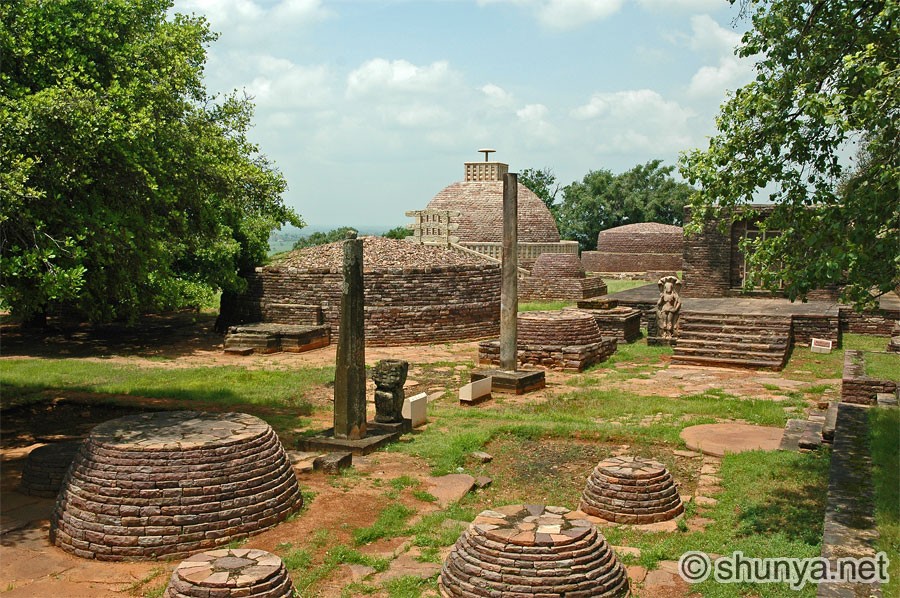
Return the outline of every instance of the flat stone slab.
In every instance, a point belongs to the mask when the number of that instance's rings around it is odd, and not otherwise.
[[[523,394],[544,388],[546,383],[544,370],[519,370],[515,371],[497,370],[472,371],[469,379],[473,382],[489,376],[492,380],[491,391],[496,393]]]
[[[450,474],[445,476],[425,478],[428,486],[428,492],[437,498],[437,502],[443,509],[451,504],[458,501],[471,491],[475,485],[476,481],[473,476],[466,474]]]
[[[180,563],[173,573],[164,594],[164,598],[191,598],[203,596],[220,596],[224,597],[252,596],[256,598],[290,598],[294,591],[290,576],[281,559],[277,556],[261,550],[249,549],[223,549],[203,552],[192,556]]]
[[[300,449],[306,451],[336,452],[347,451],[355,455],[367,455],[395,441],[403,434],[399,431],[389,432],[381,430],[370,431],[364,438],[355,440],[334,438],[334,428],[330,428],[321,434],[301,439],[298,444]]]
[[[779,448],[784,432],[783,428],[758,426],[748,424],[732,423],[706,424],[688,427],[683,429],[680,436],[685,442],[688,448],[712,456],[721,457],[728,453],[738,453],[753,450],[775,450]]]

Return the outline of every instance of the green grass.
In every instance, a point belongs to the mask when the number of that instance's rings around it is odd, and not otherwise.
[[[403,534],[407,527],[407,521],[416,511],[398,503],[394,503],[384,509],[372,525],[364,528],[358,528],[353,531],[353,538],[356,546],[367,544],[383,538],[393,538]]]
[[[821,379],[842,379],[844,350],[883,351],[886,343],[885,338],[867,335],[844,333],[842,339],[842,348],[833,350],[830,354],[822,354],[812,353],[808,346],[801,346],[797,345],[793,348],[789,362],[783,371],[784,378],[807,381],[813,381]]]
[[[3,405],[23,401],[40,399],[45,391],[64,390],[217,403],[226,405],[249,404],[295,408],[297,415],[308,415],[312,409],[304,397],[304,389],[334,380],[334,367],[305,368],[286,371],[274,371],[231,366],[220,366],[185,368],[145,367],[80,359],[43,359],[23,358],[4,360],[0,375],[0,384],[3,388]]]
[[[576,303],[571,301],[546,301],[544,302],[520,302],[518,306],[518,311],[522,312],[529,311],[551,311],[560,310],[567,307],[572,307],[576,305]]]
[[[882,353],[868,352],[864,354],[865,371],[866,375],[874,379],[900,381],[900,355],[893,353]]]
[[[891,560],[889,567],[890,583],[882,587],[883,596],[900,596],[900,536],[900,410],[877,408],[871,410],[869,415],[870,427],[871,453],[873,466],[873,480],[875,492],[875,506],[876,524],[879,534],[875,549],[885,552]]]
[[[607,285],[607,293],[611,294],[634,288],[645,286],[653,283],[643,280],[632,280],[610,279],[604,279]]]
[[[717,495],[718,504],[699,513],[713,522],[702,531],[671,533],[648,533],[629,528],[604,528],[604,534],[612,544],[634,546],[641,549],[640,565],[654,569],[660,560],[678,560],[683,553],[692,550],[728,555],[735,551],[742,551],[746,557],[796,557],[805,558],[819,556],[823,527],[829,460],[829,453],[808,453],[752,451],[735,455],[727,455],[723,460],[719,475],[723,480],[724,491]],[[797,593],[784,584],[720,584],[710,580],[691,588],[706,597],[717,598],[756,595],[778,597],[815,596],[816,586],[809,586]]]
[[[427,589],[437,590],[437,575],[427,580],[416,576],[404,576],[389,581],[384,584],[385,591],[387,590],[389,598],[419,598]]]

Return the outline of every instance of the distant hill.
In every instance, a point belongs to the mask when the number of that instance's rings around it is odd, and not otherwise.
[[[273,231],[270,235],[269,240],[269,250],[268,255],[291,250],[296,241],[315,232],[326,232],[339,228],[344,225],[325,226],[319,225],[310,225],[301,229],[291,226],[284,227],[280,230]],[[393,227],[388,226],[354,226],[360,235],[382,235]]]

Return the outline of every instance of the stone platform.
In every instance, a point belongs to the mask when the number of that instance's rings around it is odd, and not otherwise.
[[[369,454],[399,439],[402,434],[411,431],[411,420],[404,420],[403,424],[382,424],[374,422],[367,422],[366,426],[367,434],[361,439],[351,439],[335,438],[334,433],[334,428],[330,428],[319,434],[301,439],[298,444],[301,450],[313,452],[320,451],[330,452],[339,451],[346,451],[360,456]]]
[[[20,490],[23,494],[48,498],[55,498],[61,489],[65,474],[72,463],[82,443],[81,441],[70,441],[45,445],[33,450],[29,453],[23,468]]]
[[[240,598],[291,598],[294,594],[294,588],[288,571],[279,557],[265,551],[252,549],[220,549],[196,554],[181,562],[173,573],[163,595],[164,598]]]
[[[268,323],[256,323],[229,327],[224,342],[224,351],[229,354],[244,355],[255,353],[296,352],[303,352],[326,346],[330,344],[331,327],[326,325],[308,326]]]
[[[617,348],[617,339],[603,337],[594,318],[588,313],[578,310],[562,310],[558,311],[533,311],[520,313],[517,318],[517,362],[524,367],[534,366],[544,368],[578,372],[609,357]],[[500,340],[491,340],[479,343],[479,365],[500,365]]]
[[[719,424],[703,424],[684,428],[680,434],[681,439],[684,440],[688,449],[698,451],[710,456],[721,457],[728,453],[738,453],[751,450],[776,450],[780,447],[784,432],[783,428],[759,426],[739,423],[721,423]]]
[[[114,561],[178,557],[240,539],[278,524],[303,504],[295,475],[281,443],[269,425],[248,413],[150,412],[121,418],[98,425],[82,445],[66,477],[51,518],[50,542],[80,557]]]
[[[579,302],[579,308],[567,308],[563,311],[576,309],[590,314],[595,319],[601,334],[605,338],[614,338],[621,341],[630,343],[640,338],[641,311],[633,308],[622,306],[599,308],[581,308],[581,303],[590,304],[590,301]]]
[[[594,469],[587,482],[582,498],[580,508],[583,512],[615,523],[638,524],[655,523],[672,519],[682,514],[684,509],[676,484],[663,464],[652,460],[634,457],[619,456],[601,461]]]
[[[486,370],[478,370],[471,372],[470,377],[471,382],[491,377],[491,392],[520,395],[544,388],[546,384],[545,373],[541,370],[522,370],[512,371],[497,369],[490,369]],[[499,340],[497,342],[496,360],[488,361],[499,365]]]
[[[624,568],[603,536],[585,514],[560,507],[536,505],[510,505],[482,512],[461,536],[444,563],[439,580],[439,591],[444,598],[486,596],[507,597],[548,596],[621,597],[629,595],[629,582]]]

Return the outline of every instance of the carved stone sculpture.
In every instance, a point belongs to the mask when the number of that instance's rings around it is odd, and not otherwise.
[[[373,369],[372,378],[376,386],[375,397],[376,410],[375,423],[398,423],[403,421],[402,410],[405,398],[404,387],[407,377],[409,366],[407,361],[394,359],[378,360]]]
[[[683,283],[674,276],[667,276],[660,279],[657,284],[659,289],[660,296],[656,304],[658,332],[659,337],[666,339],[671,339],[677,335],[678,323],[681,307],[680,291]]]

